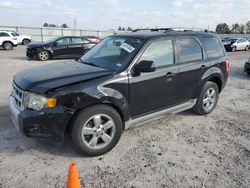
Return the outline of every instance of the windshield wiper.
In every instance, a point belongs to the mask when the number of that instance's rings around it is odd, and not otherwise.
[[[93,63],[84,61],[80,59],[77,61],[79,61],[84,64],[93,66],[98,67],[99,67],[99,66]]]

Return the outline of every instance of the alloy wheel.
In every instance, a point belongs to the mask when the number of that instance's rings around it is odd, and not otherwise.
[[[46,60],[50,57],[49,56],[48,52],[44,51],[43,51],[39,53],[39,58],[42,60]]]
[[[216,103],[216,92],[214,88],[211,88],[207,90],[203,98],[203,107],[205,111],[208,111],[212,109]]]
[[[93,150],[94,149],[99,150],[97,149],[102,149],[109,145],[113,139],[116,131],[114,120],[109,116],[105,114],[98,114],[94,116],[93,116],[87,120],[85,124],[83,126],[81,132],[81,137],[83,142],[88,148]]]

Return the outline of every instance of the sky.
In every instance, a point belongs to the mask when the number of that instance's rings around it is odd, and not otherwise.
[[[225,22],[231,25],[236,22],[241,23],[245,23],[250,20],[250,0],[164,0],[0,0],[0,25],[9,26],[30,26],[41,27],[45,22],[58,25],[65,23],[71,27],[74,27],[74,17],[76,20],[77,28],[82,29],[96,29],[100,30],[115,29],[119,26],[136,28],[155,27],[169,27],[208,28],[212,31],[218,23]]]

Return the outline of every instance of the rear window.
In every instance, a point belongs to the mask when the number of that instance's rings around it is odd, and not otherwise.
[[[177,63],[181,63],[195,61],[200,60],[203,58],[202,53],[202,49],[200,45],[196,39],[194,38],[180,38],[176,40],[177,52]]]
[[[224,56],[224,52],[222,47],[218,39],[214,37],[203,37],[202,39],[204,48],[208,58],[213,58],[220,57]]]

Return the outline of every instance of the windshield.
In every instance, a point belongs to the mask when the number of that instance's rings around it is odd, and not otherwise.
[[[80,61],[86,64],[90,64],[90,65],[99,67],[115,71],[120,71],[127,66],[137,53],[143,44],[143,41],[144,40],[130,37],[128,37],[110,36],[112,37],[107,37],[102,41],[94,47],[81,58]]]
[[[224,42],[236,42],[237,40],[238,39],[234,39],[230,38],[232,39],[228,39]]]
[[[53,38],[52,38],[44,42],[45,43],[49,43],[53,42],[58,39],[62,37],[55,37]]]

